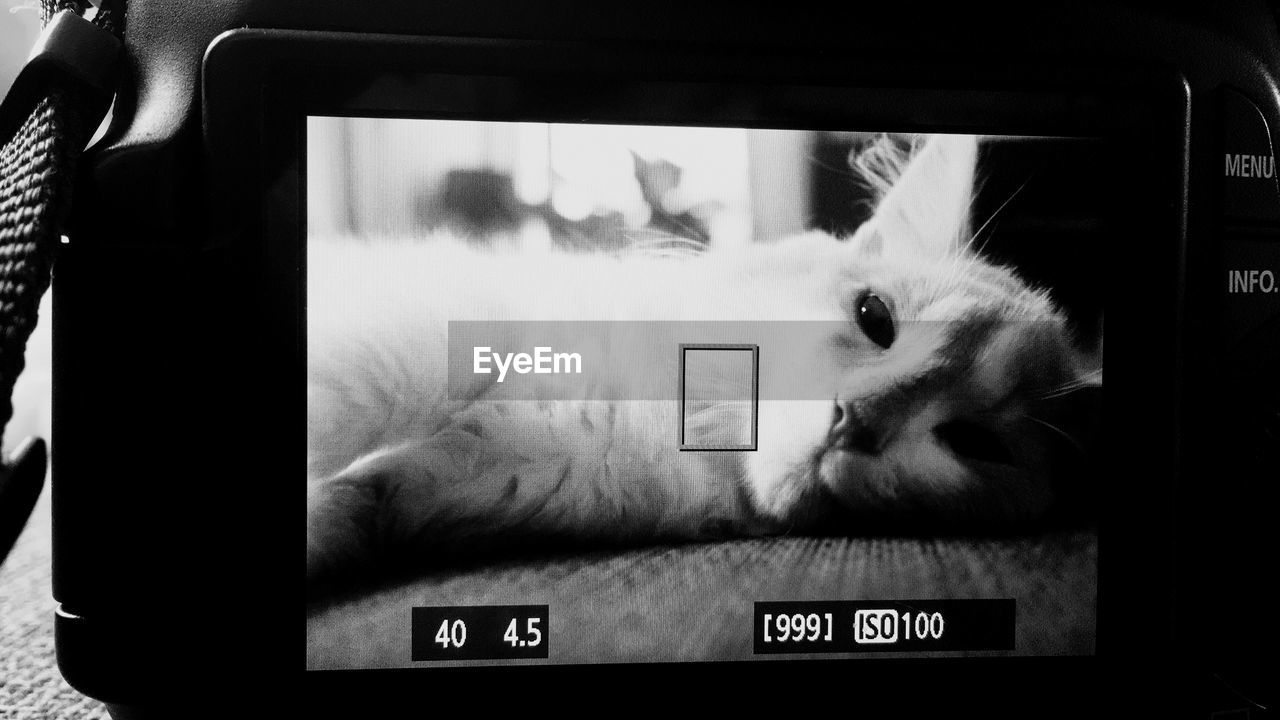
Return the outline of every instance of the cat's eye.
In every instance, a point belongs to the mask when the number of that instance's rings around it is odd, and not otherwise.
[[[938,425],[933,431],[940,442],[961,458],[982,462],[1003,463],[1010,463],[1012,459],[1011,451],[997,433],[982,425],[968,420],[954,420]]]
[[[892,316],[887,304],[878,296],[870,292],[866,292],[859,298],[857,310],[857,321],[860,328],[867,337],[882,348],[889,348],[895,339],[896,333]]]

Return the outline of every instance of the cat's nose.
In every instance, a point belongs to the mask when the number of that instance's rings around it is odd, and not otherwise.
[[[882,450],[881,435],[862,420],[853,405],[837,400],[834,405],[833,420],[829,435],[833,447],[854,450],[868,454],[877,454]]]

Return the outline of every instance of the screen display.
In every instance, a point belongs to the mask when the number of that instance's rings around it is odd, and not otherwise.
[[[1102,139],[921,134],[885,129],[775,129],[311,116],[306,119],[307,667],[315,670],[487,665],[749,661],[825,658],[1093,655],[1096,641],[1098,472],[1092,465],[1102,439],[1103,253],[1115,232],[1113,198],[1092,180],[1107,172],[1108,148]]]

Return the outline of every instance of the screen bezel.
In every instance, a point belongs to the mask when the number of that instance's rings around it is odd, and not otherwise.
[[[970,680],[996,673],[1003,677],[1001,695],[1039,699],[1085,683],[1092,693],[1122,679],[1127,662],[1159,658],[1172,644],[1174,490],[1178,484],[1180,316],[1187,182],[1187,89],[1181,78],[1167,68],[1116,59],[1066,67],[1049,59],[948,58],[919,53],[909,62],[824,51],[754,52],[597,43],[375,35],[242,29],[222,34],[209,48],[204,65],[204,124],[213,238],[245,260],[265,326],[264,373],[277,381],[279,401],[267,409],[287,431],[270,453],[269,467],[296,468],[304,446],[305,288],[305,120],[307,115],[398,117],[484,116],[489,119],[618,121],[768,127],[856,127],[901,131],[1115,137],[1132,150],[1123,163],[1140,165],[1153,180],[1141,196],[1158,213],[1133,224],[1141,239],[1103,259],[1111,268],[1106,297],[1109,355],[1108,439],[1121,476],[1142,479],[1111,489],[1099,523],[1099,592],[1096,654],[1092,657],[794,661],[783,663],[721,663],[499,668],[437,668],[367,671],[305,671],[301,658],[306,633],[300,610],[305,593],[300,571],[302,533],[262,529],[266,560],[300,570],[296,595],[271,603],[266,615],[279,619],[280,657],[293,658],[308,690],[327,695],[389,693],[430,676],[445,684],[468,678],[546,682],[569,676],[610,682],[638,672],[668,681],[731,671],[740,682],[765,677],[827,676],[856,670],[862,682],[894,683],[904,676],[923,678],[962,697]],[[491,78],[522,78],[515,86],[559,89],[534,101],[479,95],[460,100],[414,94],[415,82],[434,72],[474,78],[477,88]],[[281,490],[268,496],[301,529],[303,519],[299,495]],[[1141,418],[1146,434],[1121,438]]]

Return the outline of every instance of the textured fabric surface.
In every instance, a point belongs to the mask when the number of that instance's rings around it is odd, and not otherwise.
[[[55,603],[52,596],[50,513],[48,486],[7,561],[0,568],[0,720],[108,720],[109,716],[101,703],[84,696],[67,684],[57,669],[53,632]]]
[[[1002,540],[944,540],[897,538],[775,538],[569,556],[440,573],[407,583],[308,608],[308,667],[316,670],[361,667],[410,667],[410,607],[440,605],[549,604],[549,659],[554,662],[620,662],[646,657],[674,661],[751,659],[753,601],[964,598],[1015,598],[1017,652],[1050,655],[1092,654],[1095,643],[1097,537],[1090,530]]]
[[[23,355],[29,335],[34,327],[40,299],[49,284],[53,252],[68,205],[74,161],[86,139],[78,111],[56,91],[40,102],[12,139],[0,149],[0,427],[7,423],[12,413],[10,397],[14,383],[24,367]]]

